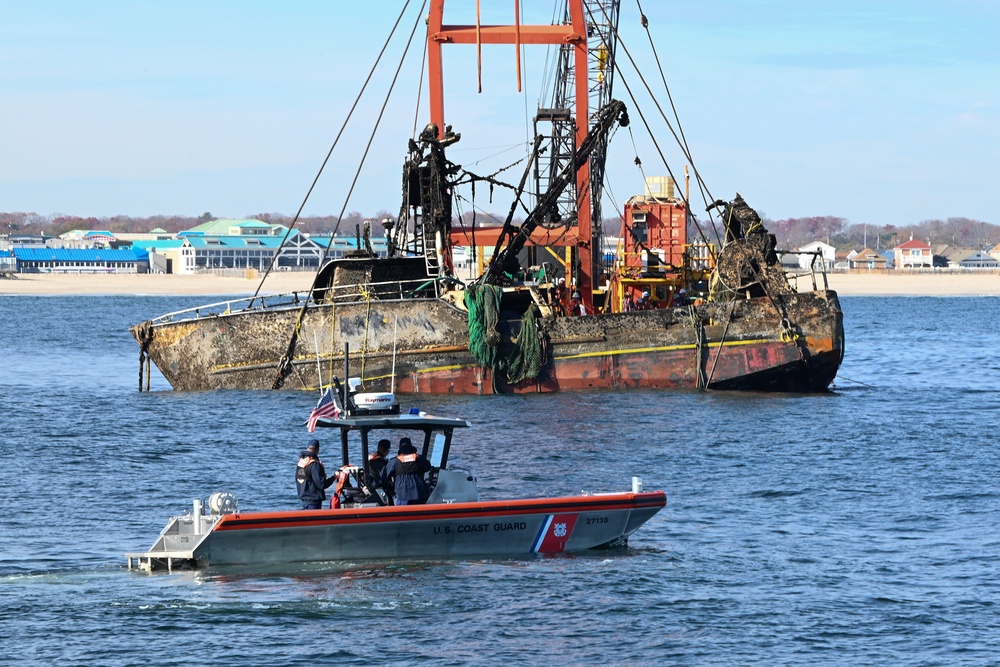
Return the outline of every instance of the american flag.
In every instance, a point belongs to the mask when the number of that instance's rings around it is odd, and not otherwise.
[[[325,418],[338,419],[341,412],[335,401],[333,392],[331,387],[328,387],[321,397],[318,403],[311,413],[307,423],[308,432],[314,432],[318,419]]]

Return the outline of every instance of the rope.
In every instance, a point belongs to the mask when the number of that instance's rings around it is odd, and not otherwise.
[[[700,390],[707,388],[707,383],[702,369],[703,351],[703,328],[697,313],[697,307],[693,305],[689,307],[689,314],[696,339],[696,355],[695,359],[696,381],[696,389]]]
[[[730,310],[727,318],[726,325],[719,343],[718,351],[713,362],[712,368],[706,381],[706,388],[709,385],[714,377],[715,370],[721,354],[728,332],[736,306],[736,301],[732,300]]]
[[[145,370],[145,391],[149,392],[150,360],[148,354],[149,348],[153,339],[153,323],[148,320],[135,327],[133,332],[135,337],[140,344],[139,365],[139,380],[138,389],[141,394],[143,390],[144,368]]]
[[[367,305],[366,310],[364,336],[362,348],[361,363],[361,370],[360,377],[362,381],[362,387],[365,374],[365,364],[368,354],[369,329],[372,303],[373,299],[371,294],[363,285],[359,283],[358,288]]]

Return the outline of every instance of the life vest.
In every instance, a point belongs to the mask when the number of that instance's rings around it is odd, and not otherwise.
[[[300,484],[305,482],[308,478],[306,470],[313,461],[313,459],[306,457],[301,457],[298,462],[296,472],[296,482]]]

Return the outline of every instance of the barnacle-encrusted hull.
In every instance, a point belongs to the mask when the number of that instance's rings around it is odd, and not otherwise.
[[[811,392],[827,390],[835,377],[844,353],[843,317],[836,293],[828,290],[720,302],[688,307],[575,317],[541,318],[544,358],[538,377],[512,385],[475,361],[468,349],[469,335],[466,311],[445,298],[397,298],[348,303],[314,303],[222,312],[188,319],[147,323],[132,330],[164,376],[176,390],[237,389],[271,389],[275,384],[276,374],[298,321],[297,344],[280,387],[287,389],[314,389],[341,370],[345,342],[352,353],[351,372],[362,376],[367,389],[387,388],[394,374],[396,392],[469,394],[518,393],[637,388],[674,388]],[[500,321],[501,346],[517,336],[518,319]]]

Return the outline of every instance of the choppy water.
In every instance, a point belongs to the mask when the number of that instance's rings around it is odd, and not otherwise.
[[[669,494],[669,505],[622,550],[538,559],[391,563],[364,562],[263,574],[217,571],[152,576],[127,572],[122,552],[148,548],[169,514],[185,512],[193,499],[221,489],[234,491],[246,510],[296,506],[290,470],[307,435],[302,424],[316,396],[293,393],[240,392],[172,393],[157,374],[150,394],[138,394],[138,353],[125,328],[150,316],[201,302],[201,297],[0,297],[0,663],[16,665],[315,665],[319,664],[904,665],[998,664],[1000,658],[998,390],[1000,386],[1000,298],[844,298],[848,351],[835,392],[822,397],[652,392],[485,398],[420,398],[421,407],[475,421],[452,460],[477,472],[484,498],[626,489],[633,473]]]

